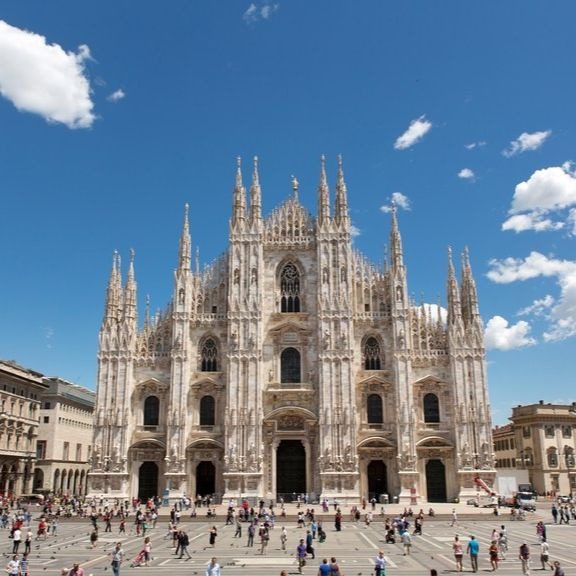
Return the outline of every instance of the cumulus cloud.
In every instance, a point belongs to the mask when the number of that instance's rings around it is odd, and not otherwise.
[[[424,115],[419,118],[411,122],[407,130],[402,135],[398,137],[394,144],[394,148],[398,150],[406,149],[412,146],[421,140],[432,127],[432,123],[426,119]]]
[[[488,321],[486,326],[484,338],[486,348],[505,351],[531,346],[536,344],[536,340],[528,335],[532,329],[526,321],[521,321],[511,326],[506,319],[500,316],[495,316]]]
[[[394,207],[399,207],[407,211],[411,211],[411,206],[409,198],[400,192],[393,192],[392,196],[389,204],[386,204],[380,207],[380,210],[385,213],[388,213],[392,211]]]
[[[268,20],[272,14],[279,9],[279,3],[274,3],[276,4],[265,3],[259,6],[252,2],[246,10],[243,15],[243,20],[248,24],[253,24],[259,21],[264,20]]]
[[[520,182],[516,187],[509,213],[511,217],[502,224],[502,230],[512,230],[518,232],[529,230],[540,231],[562,229],[567,223],[573,226],[573,210],[576,205],[576,176],[572,170],[572,162],[567,162],[560,166],[552,167],[536,170],[527,181]],[[551,219],[551,215],[555,216],[556,220]]]
[[[549,310],[545,317],[549,325],[544,333],[544,340],[549,341],[563,340],[576,335],[576,261],[554,259],[534,251],[525,259],[509,258],[501,260],[493,260],[489,263],[491,268],[487,274],[488,278],[494,282],[503,284],[534,279],[540,277],[554,278],[559,288],[560,296],[552,301],[550,296],[545,297],[535,309],[544,314],[545,308]]]
[[[80,46],[77,53],[67,52],[56,44],[48,44],[43,36],[10,25],[0,19],[0,93],[19,110],[40,115],[50,122],[62,123],[71,128],[89,128],[95,120],[89,82],[85,73],[85,62],[91,58],[88,46]]]
[[[359,228],[352,224],[350,227],[350,233],[353,238],[361,235],[361,231]]]
[[[463,168],[463,169],[459,171],[458,176],[459,178],[463,179],[474,180],[475,176],[474,171],[468,168]]]
[[[126,95],[124,91],[121,89],[119,89],[108,95],[107,100],[111,102],[117,102],[122,99],[124,99]]]
[[[524,132],[515,140],[511,141],[509,145],[502,153],[505,157],[510,157],[528,151],[536,150],[542,146],[547,138],[552,134],[551,130],[541,131],[531,133]]]

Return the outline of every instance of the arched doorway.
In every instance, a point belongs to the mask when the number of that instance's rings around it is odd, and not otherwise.
[[[216,473],[214,464],[209,461],[201,461],[196,468],[196,494],[203,496],[212,495],[216,493]]]
[[[367,469],[368,483],[368,500],[375,498],[378,502],[381,494],[388,494],[387,473],[387,468],[385,463],[381,460],[372,460],[368,465]]]
[[[34,473],[33,488],[33,492],[38,492],[44,489],[44,471],[38,468],[35,468]]]
[[[284,498],[284,500],[289,501],[297,495],[307,493],[306,480],[306,454],[304,446],[300,440],[282,440],[277,448],[276,457],[276,486],[277,498]]]
[[[431,459],[426,464],[426,475],[427,497],[428,502],[446,502],[447,500],[445,466],[441,460],[437,459]]]
[[[141,463],[139,470],[138,496],[141,501],[146,501],[147,499],[158,495],[158,465],[154,462],[148,462],[150,461]]]

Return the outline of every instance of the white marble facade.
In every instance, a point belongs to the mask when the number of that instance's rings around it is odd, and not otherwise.
[[[323,158],[317,194],[317,214],[313,217],[299,202],[299,185],[295,178],[287,200],[264,218],[256,159],[250,189],[247,194],[238,161],[227,253],[203,270],[193,261],[188,209],[186,205],[172,300],[164,311],[151,318],[147,306],[144,321],[137,320],[137,294],[133,253],[123,282],[119,256],[114,256],[99,344],[99,367],[92,469],[89,479],[91,493],[127,497],[157,494],[215,494],[219,497],[290,498],[299,493],[346,503],[387,494],[408,503],[448,501],[474,493],[474,475],[490,480],[495,476],[482,323],[468,253],[463,253],[461,277],[458,281],[448,252],[446,314],[411,301],[396,211],[392,209],[388,261],[381,270],[352,247],[347,187],[339,158],[335,194],[331,199]]]

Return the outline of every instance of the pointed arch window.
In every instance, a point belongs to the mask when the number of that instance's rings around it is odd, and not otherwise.
[[[203,397],[200,402],[200,426],[215,426],[215,400],[213,396],[208,395]]]
[[[424,421],[427,423],[440,423],[440,418],[439,401],[437,395],[432,393],[428,393],[423,397]]]
[[[300,352],[294,348],[285,348],[281,354],[281,383],[301,383],[301,361]]]
[[[218,371],[218,350],[215,341],[211,338],[207,338],[204,342],[201,349],[201,371],[206,372],[214,372]]]
[[[281,313],[294,313],[300,312],[300,275],[298,270],[293,263],[287,263],[283,268],[280,275],[281,307]]]
[[[160,402],[158,397],[154,396],[148,396],[144,403],[144,409],[143,422],[144,426],[158,426],[159,422]]]
[[[379,425],[383,423],[383,404],[381,396],[377,394],[370,394],[367,399],[367,418],[369,424],[375,424]]]
[[[373,337],[369,337],[366,341],[364,345],[364,370],[381,370],[381,364],[382,366],[381,358],[381,354],[380,347],[378,341]]]

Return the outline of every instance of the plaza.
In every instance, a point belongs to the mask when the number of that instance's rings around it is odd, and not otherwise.
[[[92,530],[89,519],[61,519],[56,537],[49,536],[46,541],[33,541],[30,568],[32,574],[59,575],[64,567],[69,568],[78,561],[87,575],[102,576],[111,574],[109,555],[116,541],[121,541],[126,554],[121,569],[121,576],[144,572],[170,571],[173,576],[204,574],[208,562],[214,555],[220,564],[224,575],[275,576],[285,569],[289,575],[298,573],[295,551],[300,538],[305,537],[306,529],[297,528],[295,507],[289,506],[286,519],[278,518],[265,555],[260,555],[257,535],[252,548],[247,548],[247,523],[243,524],[242,538],[234,538],[235,526],[225,524],[225,510],[220,506],[215,520],[203,517],[204,509],[200,509],[198,517],[193,519],[183,512],[181,525],[189,535],[191,560],[179,559],[174,555],[171,540],[167,537],[168,511],[165,507],[155,529],[148,530],[152,545],[152,560],[149,567],[130,567],[130,562],[142,548],[143,536],[137,536],[129,517],[126,534],[119,538],[117,519],[112,524],[113,533],[105,533],[101,521],[97,546],[92,550],[89,537]],[[450,526],[452,505],[435,505],[435,518],[425,517],[422,536],[413,536],[412,553],[404,557],[401,543],[384,544],[383,518],[377,508],[374,520],[368,528],[362,521],[356,524],[350,521],[349,507],[343,508],[344,520],[342,532],[335,532],[332,512],[316,516],[322,521],[327,534],[326,543],[320,544],[315,540],[316,559],[308,559],[302,573],[315,576],[322,558],[336,556],[344,576],[373,574],[373,561],[379,549],[383,549],[388,565],[387,573],[407,575],[428,574],[433,567],[440,573],[456,572],[451,546],[456,533],[466,546],[469,535],[474,535],[480,544],[479,572],[489,571],[488,549],[492,530],[504,524],[508,532],[509,550],[505,561],[500,562],[498,572],[514,575],[522,572],[517,550],[524,541],[530,546],[532,570],[540,568],[539,554],[540,550],[535,528],[536,522],[542,520],[546,523],[550,548],[550,560],[560,560],[568,575],[576,565],[575,525],[553,525],[550,514],[550,502],[541,502],[536,513],[524,521],[511,521],[505,508],[497,518],[488,511],[460,504],[456,506],[459,521],[455,527]],[[219,533],[214,548],[208,548],[208,532],[214,524]],[[287,550],[282,552],[279,537],[282,524],[286,526],[288,533]],[[12,546],[6,529],[3,537],[4,555],[9,556]],[[400,506],[387,506],[385,515],[392,517],[404,509]],[[469,559],[464,556],[464,571],[471,572]],[[33,520],[31,525],[34,534],[37,522]]]

